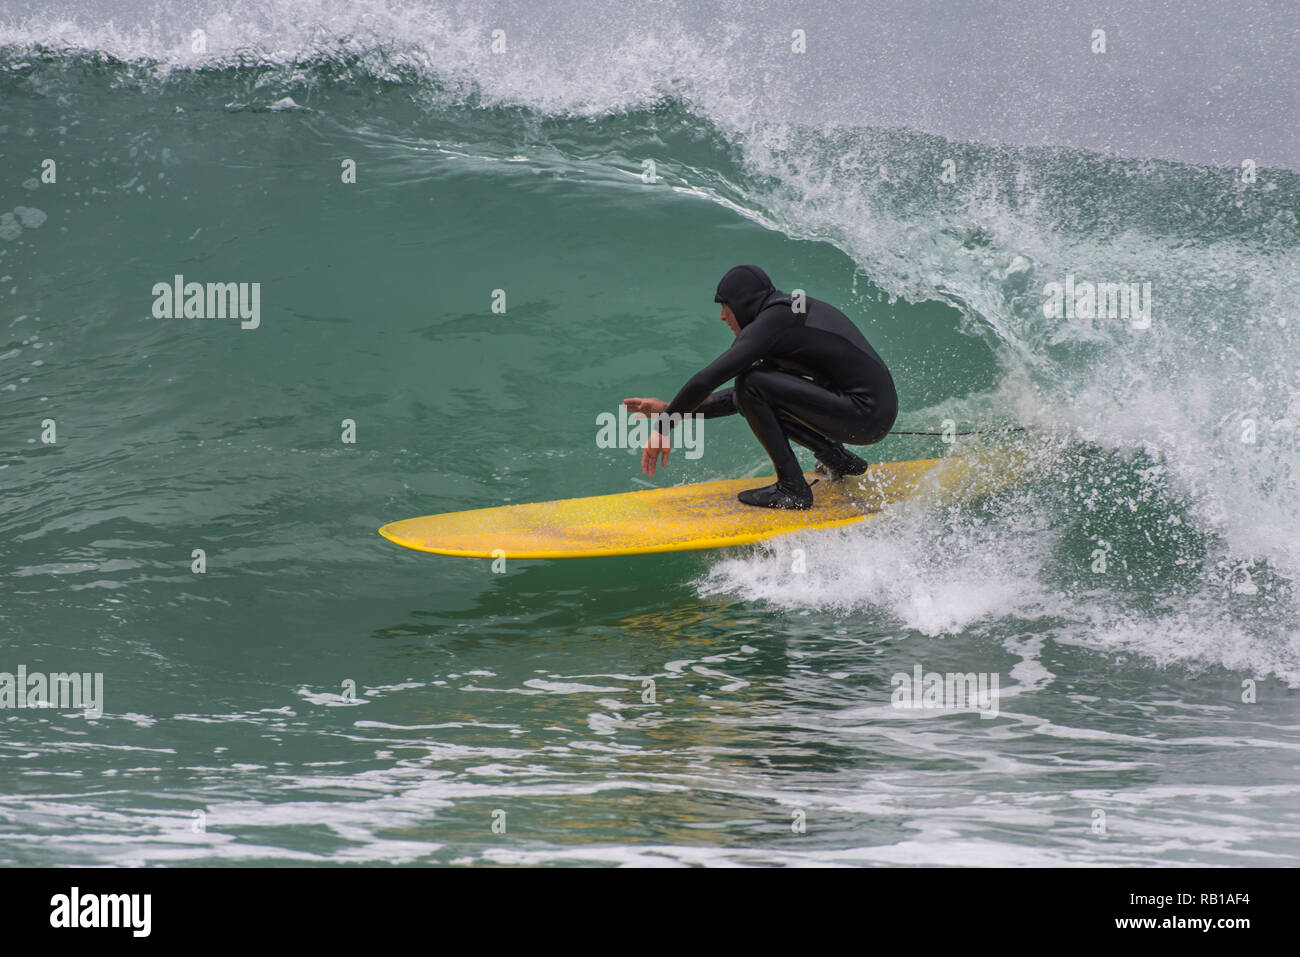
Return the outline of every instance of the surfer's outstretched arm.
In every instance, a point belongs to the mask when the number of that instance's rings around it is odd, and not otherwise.
[[[764,358],[785,330],[777,316],[759,318],[740,332],[732,346],[710,364],[691,377],[665,409],[666,415],[683,415],[699,411],[708,417],[736,413],[731,389],[714,392],[723,383],[734,378]],[[663,431],[670,427],[671,419],[661,417],[659,429]],[[712,415],[703,407],[716,401],[719,405]]]
[[[658,465],[667,464],[671,443],[666,435],[654,428],[643,450],[642,467],[644,474],[653,476]],[[732,387],[717,391],[704,400],[695,411],[705,418],[713,418],[735,414],[739,411],[734,401]],[[663,412],[669,405],[662,399],[630,397],[623,400],[623,404],[630,412],[653,416]]]
[[[622,405],[626,407],[631,414],[639,413],[649,416],[662,412],[669,404],[660,398],[642,398],[630,397],[622,400]]]
[[[727,388],[716,391],[703,401],[696,411],[706,419],[738,414],[738,407],[734,404],[734,388]],[[664,411],[669,403],[659,398],[639,398],[631,397],[622,400],[622,404],[632,413],[640,413],[652,416]]]

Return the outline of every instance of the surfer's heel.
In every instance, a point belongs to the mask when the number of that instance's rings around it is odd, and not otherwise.
[[[837,448],[817,457],[815,469],[817,473],[826,475],[832,480],[847,476],[855,476],[863,474],[868,470],[869,465],[867,461],[848,451],[842,444]]]

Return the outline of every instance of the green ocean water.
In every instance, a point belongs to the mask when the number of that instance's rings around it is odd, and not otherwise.
[[[1300,185],[1289,171],[1265,169],[1255,190],[1224,169],[1065,150],[977,146],[906,130],[751,124],[684,94],[605,111],[570,111],[491,95],[491,85],[351,54],[186,67],[13,44],[0,52],[0,207],[12,211],[0,250],[1,671],[103,673],[103,714],[13,707],[0,712],[0,861],[11,864],[1292,864],[1300,853],[1297,699],[1294,328]],[[724,552],[493,565],[405,552],[376,535],[378,525],[412,515],[642,488],[635,454],[597,446],[597,418],[628,395],[670,396],[730,341],[711,300],[718,277],[744,261],[851,313],[895,373],[904,431],[1028,425],[1012,442],[1036,463],[1033,478],[963,507],[906,507],[852,528]],[[1039,289],[1068,274],[1153,282],[1159,308],[1146,337],[1114,323],[1044,319]],[[891,679],[917,667],[1000,676],[998,717],[893,709]],[[238,319],[153,318],[154,284],[187,281],[260,283],[260,326],[241,330]],[[703,457],[676,455],[654,485],[768,474],[768,463],[739,418],[708,423]],[[867,452],[874,462],[952,454],[989,441],[894,436]],[[936,182],[929,163],[947,154],[970,176]]]

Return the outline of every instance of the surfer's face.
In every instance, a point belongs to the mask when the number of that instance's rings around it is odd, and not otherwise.
[[[739,335],[740,330],[740,326],[733,312],[729,306],[724,303],[721,308],[721,320],[732,330],[733,334]]]

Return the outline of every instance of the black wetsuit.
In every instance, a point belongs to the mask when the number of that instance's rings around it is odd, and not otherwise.
[[[700,412],[706,419],[741,412],[773,462],[781,492],[812,501],[789,439],[801,443],[832,468],[848,459],[862,464],[861,469],[841,468],[836,471],[861,471],[867,467],[840,444],[872,444],[884,438],[894,424],[898,409],[896,390],[889,369],[853,323],[834,306],[806,297],[804,310],[796,313],[791,296],[776,289],[762,269],[748,265],[732,268],[719,283],[715,301],[729,304],[741,328],[732,346],[708,366],[693,376],[665,409],[665,415]],[[808,507],[797,504],[747,500],[743,501],[779,507]],[[735,377],[734,388],[713,392],[718,386]]]

